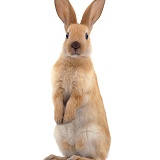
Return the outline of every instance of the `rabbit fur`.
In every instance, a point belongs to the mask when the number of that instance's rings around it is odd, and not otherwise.
[[[54,118],[57,125],[55,128],[55,138],[60,150],[65,157],[60,157],[53,155],[48,156],[43,160],[105,160],[108,154],[110,146],[111,139],[105,111],[102,99],[98,85],[97,78],[94,69],[90,56],[92,49],[89,36],[93,25],[101,15],[105,2],[105,0],[94,0],[88,7],[84,13],[80,24],[77,23],[76,15],[73,8],[68,0],[55,0],[55,5],[57,13],[59,17],[62,21],[67,35],[65,41],[63,45],[62,51],[58,60],[54,65],[52,72],[53,97],[54,109]]]

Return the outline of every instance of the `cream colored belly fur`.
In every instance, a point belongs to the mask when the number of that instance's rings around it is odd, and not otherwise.
[[[73,155],[79,155],[85,157],[98,157],[96,154],[97,146],[94,144],[99,143],[100,139],[105,140],[102,138],[104,138],[101,132],[101,129],[97,126],[91,122],[87,124],[85,123],[89,120],[83,118],[84,113],[85,114],[88,114],[86,107],[83,107],[77,111],[76,118],[73,122],[65,125],[60,125],[56,126],[55,131],[55,138],[61,151],[66,157],[70,157]]]

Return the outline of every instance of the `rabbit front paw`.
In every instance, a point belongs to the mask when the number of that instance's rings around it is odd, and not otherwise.
[[[75,119],[76,115],[76,109],[74,109],[69,107],[67,108],[66,109],[63,120],[63,124],[66,124],[71,122]]]
[[[54,113],[55,111],[54,117],[55,121],[57,124],[58,125],[62,124],[63,122],[63,110],[59,108],[60,109],[55,109]]]

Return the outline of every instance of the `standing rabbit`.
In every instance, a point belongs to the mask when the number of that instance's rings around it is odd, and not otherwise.
[[[65,157],[60,157],[53,155],[48,156],[43,160],[105,160],[107,156],[110,146],[110,134],[107,122],[106,114],[97,81],[97,79],[90,56],[91,52],[91,45],[89,36],[92,28],[93,24],[97,21],[101,14],[104,6],[105,0],[94,0],[88,7],[84,13],[80,24],[77,23],[76,15],[73,8],[68,0],[55,0],[55,5],[57,13],[60,18],[64,24],[65,29],[66,33],[66,38],[62,50],[61,54],[58,60],[55,64],[53,68],[52,75],[53,95],[54,109],[54,117],[57,124],[55,131],[55,138],[59,148]]]

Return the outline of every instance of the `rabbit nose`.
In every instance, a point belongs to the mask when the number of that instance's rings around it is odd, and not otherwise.
[[[72,48],[77,49],[81,47],[80,43],[76,41],[74,41],[71,45]]]

